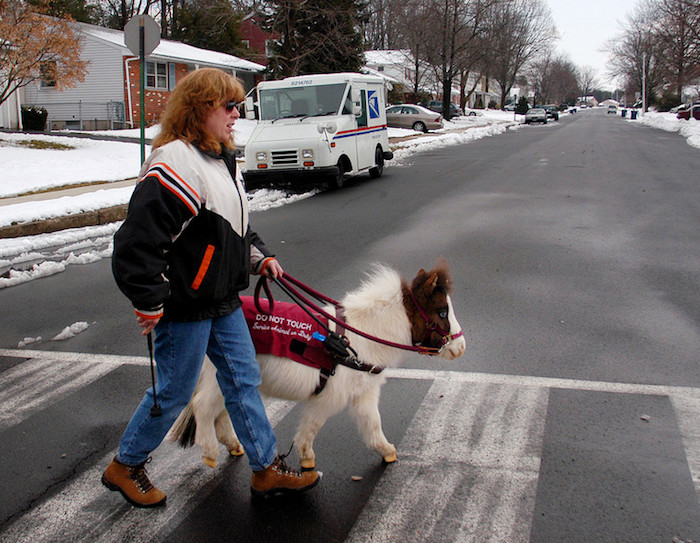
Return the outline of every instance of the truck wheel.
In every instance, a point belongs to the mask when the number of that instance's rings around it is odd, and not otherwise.
[[[368,171],[371,178],[378,178],[382,176],[384,167],[384,158],[383,153],[380,147],[377,147],[375,153],[375,162],[376,166]]]
[[[426,126],[423,122],[417,121],[412,125],[412,129],[416,131],[423,132],[423,133],[427,132]]]
[[[344,181],[345,169],[344,164],[342,160],[337,163],[338,170],[336,174],[331,176],[329,183],[329,187],[332,189],[339,189],[343,187]]]

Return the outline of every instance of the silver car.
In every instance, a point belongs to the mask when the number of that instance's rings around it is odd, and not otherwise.
[[[429,130],[439,129],[443,127],[443,119],[440,114],[421,106],[412,104],[401,104],[392,106],[386,109],[387,124],[391,127],[395,127],[412,129],[421,132],[426,132]]]
[[[542,122],[543,124],[547,124],[547,114],[545,109],[541,108],[532,108],[525,114],[525,124],[528,124],[536,122]]]

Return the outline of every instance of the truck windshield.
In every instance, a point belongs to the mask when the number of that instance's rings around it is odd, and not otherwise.
[[[290,87],[274,89],[259,89],[260,120],[274,120],[282,118],[333,115],[337,114],[341,107],[347,83],[310,86]]]

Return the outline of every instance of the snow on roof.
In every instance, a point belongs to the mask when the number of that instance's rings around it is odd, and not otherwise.
[[[412,55],[409,50],[370,50],[364,52],[366,64],[389,65],[396,64],[403,65],[408,61],[412,61]]]
[[[161,39],[160,43],[148,58],[172,61],[182,61],[194,64],[204,65],[250,72],[259,72],[264,70],[264,66],[235,56],[215,51],[203,49],[172,40]],[[124,54],[130,55],[131,53],[124,43],[124,35],[122,31],[81,23],[72,23],[81,32],[100,40],[117,46],[124,50]]]
[[[400,82],[396,79],[381,72],[377,71],[365,66],[361,69],[361,73],[378,77],[383,79],[387,82],[393,85]]]

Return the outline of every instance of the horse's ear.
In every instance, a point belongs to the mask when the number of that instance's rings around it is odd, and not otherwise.
[[[436,271],[427,272],[423,269],[421,269],[413,280],[412,289],[415,291],[421,290],[419,291],[433,292],[438,283],[439,277]]]
[[[433,271],[431,274],[429,279],[430,283],[430,290],[433,291],[437,287],[439,279],[439,276],[437,272]]]

